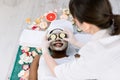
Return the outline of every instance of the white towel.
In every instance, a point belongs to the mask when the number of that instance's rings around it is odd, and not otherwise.
[[[48,33],[52,30],[58,28],[63,30],[67,29],[71,31],[71,32],[75,32],[74,31],[73,27],[72,22],[71,22],[67,20],[61,19],[63,20],[56,20],[52,21],[50,25],[47,30],[48,32]]]
[[[19,40],[19,44],[23,46],[36,47],[40,47],[41,48],[42,47],[41,43],[42,45],[42,39],[45,34],[45,31],[37,31],[24,29],[21,35]]]

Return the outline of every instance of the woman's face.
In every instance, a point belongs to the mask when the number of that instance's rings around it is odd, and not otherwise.
[[[68,42],[64,40],[60,37],[60,33],[63,33],[63,31],[60,30],[54,30],[50,35],[55,34],[52,36],[53,39],[52,42],[50,43],[50,48],[51,50],[55,50],[55,51],[62,51],[65,50],[68,47]],[[56,36],[53,36],[56,35]],[[62,34],[64,36],[64,35]],[[56,38],[55,37],[56,37]],[[54,38],[55,38],[55,39]]]

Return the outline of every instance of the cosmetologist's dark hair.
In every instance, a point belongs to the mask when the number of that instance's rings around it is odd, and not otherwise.
[[[112,10],[110,2],[107,0],[70,0],[69,5],[70,12],[74,18],[76,18],[80,23],[85,22],[93,24],[97,26],[101,29],[105,29],[110,28],[113,24],[113,26],[112,29],[111,27],[112,31],[111,35],[116,35],[120,34],[120,15],[114,15],[112,12]]]

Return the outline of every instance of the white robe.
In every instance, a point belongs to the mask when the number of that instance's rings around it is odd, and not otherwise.
[[[108,33],[110,32],[107,30],[102,30],[93,35],[93,36],[92,40],[85,45],[85,46],[80,49],[79,54],[81,54],[81,57],[77,60],[72,61],[67,63],[62,64],[55,67],[55,73],[58,80],[120,80],[120,75],[119,77],[120,71],[120,35],[114,36],[110,36]]]
[[[38,80],[59,80],[57,78],[53,76],[48,67],[43,57],[44,56],[41,56],[39,61],[38,74]],[[75,57],[74,56],[70,56],[68,57],[67,57],[56,59],[55,60],[57,63],[58,64],[66,63],[67,62],[75,60]]]

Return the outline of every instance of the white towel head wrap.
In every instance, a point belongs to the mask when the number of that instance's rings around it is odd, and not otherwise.
[[[62,19],[60,20],[56,20],[52,21],[50,25],[47,30],[48,32],[48,33],[57,28],[64,30],[67,29],[71,31],[71,32],[75,31],[73,30],[73,26],[71,22],[67,20]]]

